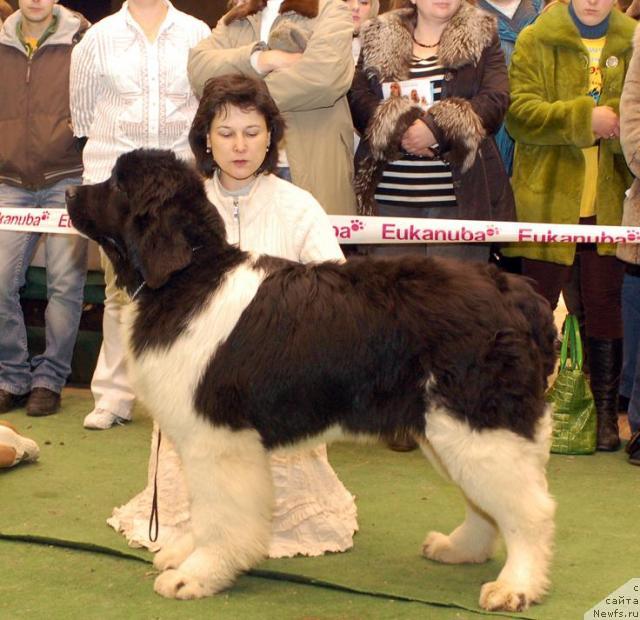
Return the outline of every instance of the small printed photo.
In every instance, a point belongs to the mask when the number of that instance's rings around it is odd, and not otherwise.
[[[422,79],[386,82],[382,86],[384,100],[393,97],[404,97],[408,99],[416,105],[426,110],[434,103],[433,90],[433,81],[423,78]]]

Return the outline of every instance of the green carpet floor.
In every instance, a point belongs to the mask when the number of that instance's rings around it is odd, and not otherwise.
[[[113,506],[124,503],[145,485],[151,423],[140,414],[132,424],[104,432],[84,431],[81,418],[92,407],[88,392],[66,392],[61,414],[41,419],[27,418],[22,410],[2,415],[41,445],[40,462],[0,472],[0,619],[43,618],[101,618],[359,619],[398,618],[469,619],[495,616],[478,610],[477,599],[481,583],[496,578],[505,556],[501,550],[493,561],[477,566],[447,566],[424,560],[418,551],[427,530],[451,531],[463,518],[463,504],[457,490],[439,478],[421,455],[395,453],[379,446],[333,445],[329,457],[346,486],[357,496],[360,528],[353,551],[321,557],[266,561],[251,575],[242,577],[231,591],[210,599],[186,602],[167,601],[154,594],[151,553],[128,548],[123,539],[104,523]],[[552,575],[553,589],[544,603],[513,617],[555,620],[582,618],[585,611],[628,580],[640,576],[637,529],[640,500],[640,469],[627,464],[623,452],[585,457],[552,457],[549,469],[550,486],[558,502],[556,552]],[[45,543],[37,537],[63,542],[61,547]],[[95,549],[70,548],[73,543],[93,545]],[[299,578],[311,578],[315,583],[295,582]]]

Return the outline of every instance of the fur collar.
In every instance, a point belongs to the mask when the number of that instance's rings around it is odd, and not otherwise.
[[[319,9],[319,0],[284,0],[280,6],[279,13],[294,12],[304,17],[310,18],[314,18],[318,15]],[[267,0],[249,0],[243,4],[235,7],[226,14],[223,19],[226,26],[235,21],[249,17],[258,13],[266,7]]]
[[[585,51],[578,31],[570,16],[567,5],[560,3],[556,3],[543,12],[533,25],[538,39],[544,45],[555,47],[565,47],[576,50]],[[608,55],[620,56],[630,49],[636,23],[633,19],[623,14],[618,9],[613,9],[611,13],[608,31],[606,37],[605,50]]]
[[[364,68],[367,75],[377,75],[381,81],[407,78],[413,52],[412,34],[415,26],[415,9],[411,8],[387,12],[365,23],[361,33]],[[477,64],[483,51],[497,35],[496,18],[464,2],[452,18],[442,34],[439,50],[440,60],[443,66],[450,69],[457,69],[468,64]]]

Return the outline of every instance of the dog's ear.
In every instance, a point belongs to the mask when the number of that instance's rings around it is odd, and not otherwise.
[[[135,266],[141,273],[148,287],[156,290],[166,284],[172,274],[185,268],[191,263],[193,255],[192,244],[187,235],[188,228],[194,221],[192,191],[194,186],[201,187],[199,176],[192,172],[169,151],[145,151],[139,150],[128,154],[129,159],[122,160],[118,171],[120,183],[126,187],[130,210],[127,221],[127,250]]]
[[[189,265],[192,259],[193,251],[185,233],[186,223],[184,210],[180,209],[179,201],[173,188],[164,187],[160,184],[155,188],[147,187],[146,203],[136,202],[137,209],[132,215],[128,249],[136,266],[140,270],[148,288],[157,289],[166,284],[172,274],[183,269]]]
[[[136,239],[132,251],[135,256],[147,286],[153,289],[158,289],[166,283],[172,274],[185,268],[191,263],[193,252],[192,248],[186,237],[182,228],[185,222],[180,222],[179,214],[175,208],[165,203],[153,212],[139,218],[135,225],[137,232],[133,235]]]

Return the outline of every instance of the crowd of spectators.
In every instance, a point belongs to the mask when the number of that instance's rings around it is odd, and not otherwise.
[[[0,0],[0,83],[16,85],[0,91],[0,207],[53,209],[64,205],[64,192],[69,185],[105,181],[118,155],[138,147],[172,149],[181,159],[194,160],[188,132],[211,79],[242,75],[262,84],[278,109],[285,135],[273,148],[270,175],[303,190],[329,214],[484,220],[514,220],[562,224],[639,225],[638,192],[640,62],[632,45],[639,2],[621,5],[614,0],[555,0],[546,6],[539,0],[394,0],[380,7],[377,0],[229,0],[227,12],[213,28],[174,7],[168,0],[127,0],[120,10],[91,26],[83,16],[51,0],[19,0],[17,12]],[[619,394],[627,404],[633,437],[628,447],[632,464],[640,460],[640,305],[640,275],[637,245],[527,243],[500,248],[504,267],[529,276],[554,309],[563,290],[575,295],[583,311],[582,320],[598,420],[598,450],[619,449]],[[40,234],[0,230],[0,413],[26,405],[27,415],[42,416],[58,412],[77,334],[86,270],[87,241],[75,235],[44,235],[48,296],[45,351],[30,356],[19,294]],[[106,285],[102,347],[91,386],[96,405],[84,420],[85,428],[104,430],[130,421],[135,397],[128,381],[120,328],[122,307],[131,300],[116,285],[110,262],[102,256]],[[396,255],[408,252],[488,262],[495,248],[482,244],[426,244],[422,245],[374,245],[358,249],[363,253]],[[300,464],[333,473],[323,451],[282,462],[284,480]],[[239,188],[216,186],[213,203],[226,204]]]

